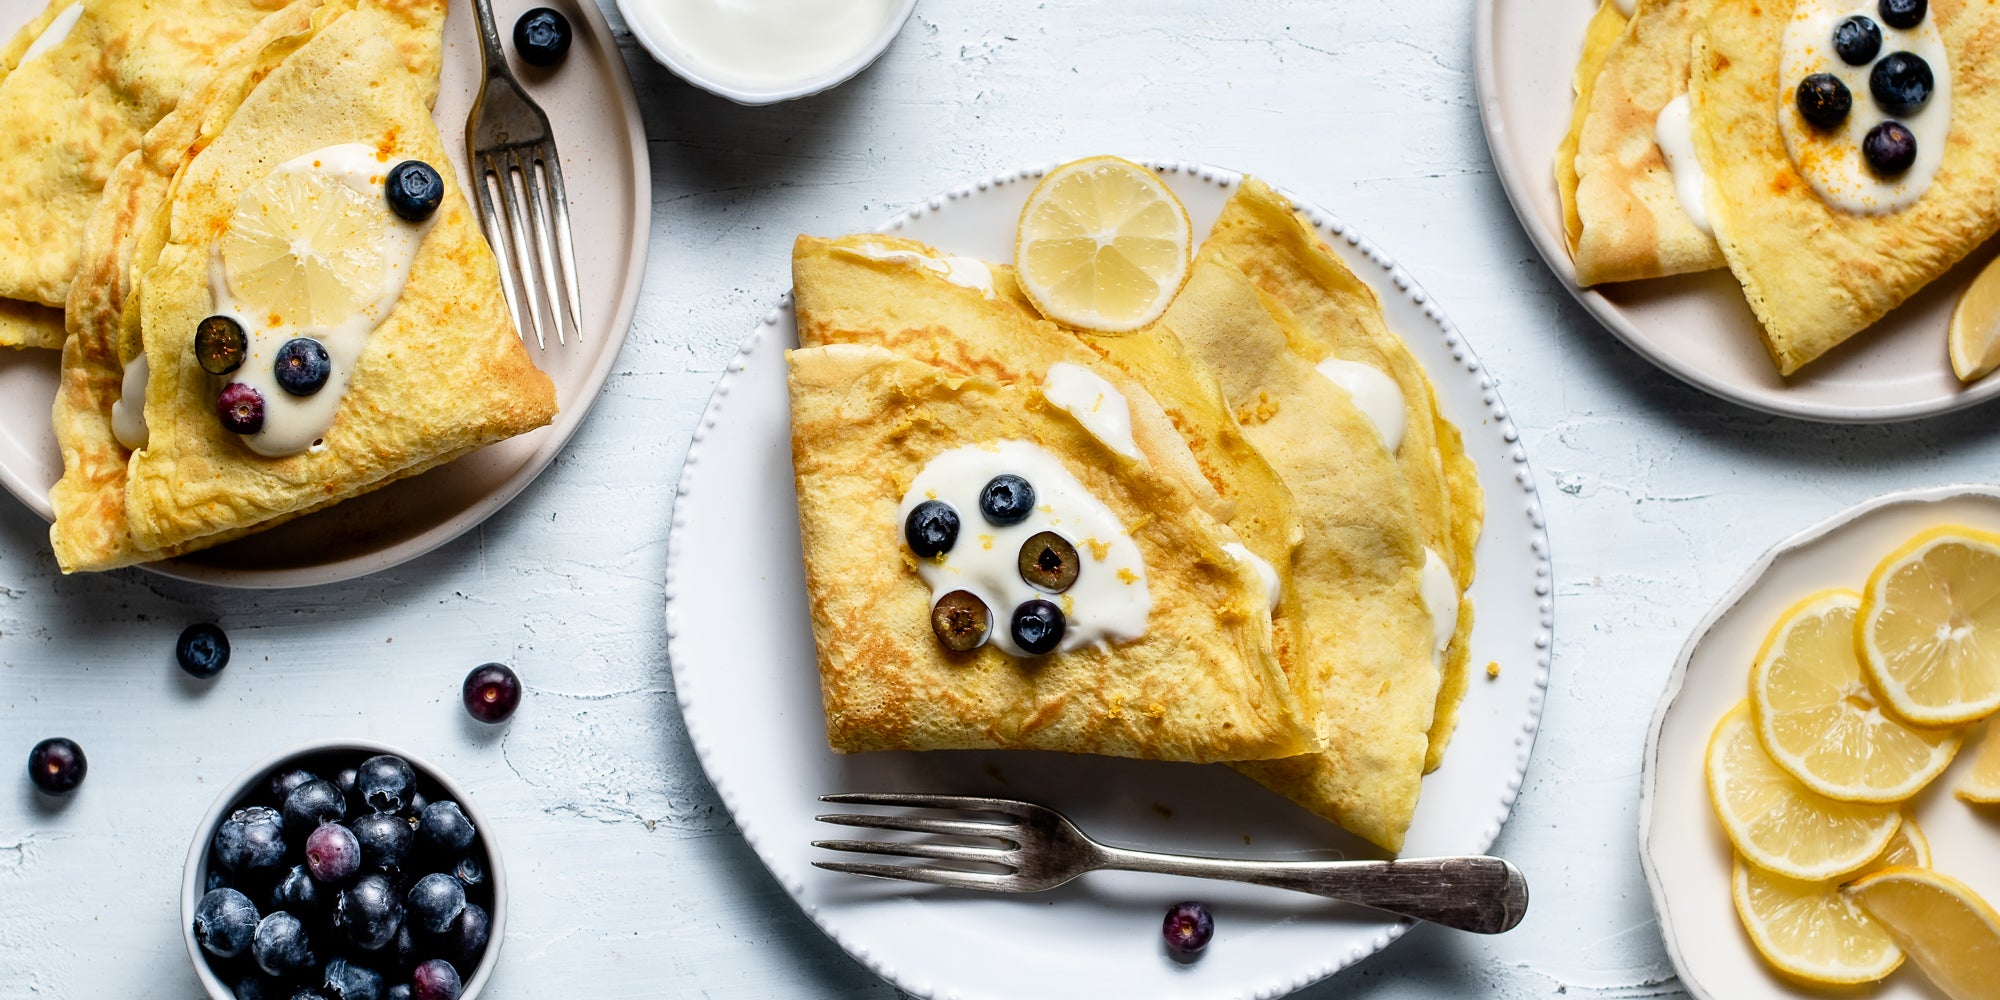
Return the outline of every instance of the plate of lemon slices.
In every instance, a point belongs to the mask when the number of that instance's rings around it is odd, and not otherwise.
[[[1652,727],[1642,786],[1640,837],[1642,859],[1669,954],[1688,992],[1700,998],[1822,997],[1872,983],[1877,997],[1990,997],[2000,977],[2000,839],[2000,727],[1988,721],[2000,708],[2000,487],[1954,486],[1882,495],[1803,531],[1765,554],[1700,626],[1684,648]]]

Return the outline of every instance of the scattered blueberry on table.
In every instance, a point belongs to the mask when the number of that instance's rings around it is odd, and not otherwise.
[[[1206,906],[1199,902],[1189,901],[1177,904],[1169,908],[1163,924],[1163,933],[1167,947],[1178,954],[1192,955],[1203,950],[1212,938],[1214,928],[1212,915]]]
[[[74,790],[85,778],[87,771],[87,760],[80,746],[70,739],[58,737],[42,740],[32,748],[28,761],[28,770],[31,781],[41,792],[52,795],[64,795]]]
[[[486,724],[497,724],[511,717],[518,707],[522,694],[522,686],[516,673],[504,664],[489,663],[476,668],[467,675],[462,688],[462,698],[466,711],[475,719]]]
[[[538,67],[551,67],[561,62],[572,44],[572,28],[567,18],[558,11],[545,7],[530,9],[517,20],[514,30],[514,43],[517,52],[525,62]]]

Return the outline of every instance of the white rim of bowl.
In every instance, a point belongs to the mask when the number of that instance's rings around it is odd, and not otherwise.
[[[463,789],[449,775],[423,758],[393,745],[365,739],[326,739],[301,744],[259,760],[227,783],[200,823],[186,859],[181,892],[180,922],[184,942],[199,981],[212,1000],[235,1000],[234,990],[217,976],[193,934],[192,922],[196,905],[205,892],[198,891],[198,879],[215,832],[233,805],[256,783],[292,759],[323,753],[352,752],[395,755],[407,761],[420,775],[434,781],[459,804],[483,840],[493,900],[488,945],[479,965],[464,981],[460,1000],[472,1000],[483,989],[496,969],[507,920],[507,879],[499,844],[487,820]]]
[[[899,7],[865,49],[826,73],[790,87],[771,89],[742,88],[725,83],[705,74],[688,60],[682,58],[664,41],[669,32],[661,18],[656,0],[616,0],[628,27],[644,49],[657,61],[694,86],[742,105],[761,106],[813,96],[843,84],[858,75],[885,54],[905,27],[916,6],[917,0],[899,0]]]
[[[1886,493],[1845,508],[1788,537],[1766,550],[1716,603],[1697,625],[1681,650],[1653,714],[1643,755],[1638,822],[1638,844],[1641,864],[1666,951],[1684,988],[1697,1000],[1712,1000],[1721,995],[1708,990],[1693,976],[1683,959],[1662,881],[1653,858],[1651,839],[1662,728],[1684,688],[1691,659],[1723,617],[1731,613],[1766,575],[1779,557],[1822,539],[1866,515],[1888,507],[1935,503],[1973,495],[2000,501],[2000,486],[1964,483]]]

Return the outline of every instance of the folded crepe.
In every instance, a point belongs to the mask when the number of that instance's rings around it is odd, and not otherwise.
[[[1691,88],[1695,146],[1708,181],[1708,213],[1722,250],[1762,326],[1765,343],[1780,371],[1788,376],[1875,321],[1947,270],[2000,228],[2000,77],[1992,54],[2000,50],[2000,13],[1988,4],[1938,2],[1928,8],[1950,62],[1949,135],[1935,179],[1912,205],[1886,214],[1851,214],[1822,201],[1788,155],[1778,116],[1798,82],[1780,80],[1781,41],[1797,5],[1791,0],[1713,0],[1714,8],[1697,35]],[[1875,113],[1865,94],[1855,94],[1854,114]]]
[[[1303,705],[1316,716],[1322,751],[1289,759],[1238,763],[1242,771],[1329,820],[1390,851],[1399,850],[1417,804],[1441,678],[1433,657],[1432,614],[1422,595],[1424,543],[1416,508],[1396,459],[1381,445],[1377,430],[1343,389],[1290,348],[1286,335],[1250,278],[1204,247],[1183,290],[1161,321],[1218,380],[1247,440],[1265,457],[1294,496],[1305,534],[1293,561],[1291,582],[1308,611],[1310,645],[1290,679]]]
[[[282,4],[284,0],[94,0],[57,0],[17,33],[0,54],[0,134],[10,138],[0,149],[0,300],[13,300],[0,310],[0,346],[57,348],[62,344],[61,324],[51,308],[64,305],[78,263],[83,230],[112,171],[218,56]]]
[[[1284,199],[1263,182],[1248,177],[1224,209],[1201,255],[1240,271],[1256,286],[1291,351],[1316,366],[1360,381],[1350,386],[1378,401],[1361,412],[1400,404],[1401,414],[1380,414],[1396,443],[1392,452],[1414,508],[1431,575],[1441,567],[1449,578],[1429,581],[1443,617],[1434,623],[1435,663],[1443,673],[1426,758],[1426,771],[1439,767],[1457,721],[1459,705],[1468,686],[1472,605],[1462,598],[1475,576],[1475,548],[1483,526],[1483,494],[1457,428],[1438,411],[1433,384],[1401,339],[1388,328],[1379,298],[1315,234]],[[1381,375],[1393,386],[1393,393],[1382,392]]]
[[[1576,156],[1596,81],[1611,47],[1622,33],[1628,21],[1616,0],[1602,0],[1587,26],[1582,53],[1572,77],[1573,105],[1568,129],[1555,154],[1554,170],[1559,198],[1564,217],[1564,231],[1569,250],[1574,255],[1583,228],[1575,201],[1577,182]]]
[[[1204,510],[1191,483],[1159,467],[1143,447],[1130,455],[1036,385],[953,374],[875,346],[836,342],[789,353],[794,462],[811,619],[817,646],[829,744],[840,752],[892,749],[1039,749],[1194,762],[1287,756],[1311,748],[1313,739],[1272,650],[1267,584],[1254,568],[1227,551],[1228,530]],[[1085,592],[1084,581],[1107,571],[1127,548],[1141,559],[1098,587],[1141,586],[1147,598],[1140,631],[1026,658],[1003,651],[997,638],[967,652],[949,652],[932,632],[932,594],[905,539],[899,506],[942,455],[1043,455],[1040,494],[1053,495],[1065,475],[1116,517],[1130,546],[1100,548],[1095,534],[1081,541],[1077,589],[1050,599],[1081,603],[1106,599],[1103,589]],[[935,564],[950,571],[958,548],[980,544],[981,514],[966,509],[959,539]],[[992,628],[1007,629],[1007,609],[993,609]]]
[[[1643,279],[1724,267],[1725,262],[1713,236],[1689,213],[1658,138],[1663,111],[1687,93],[1693,36],[1710,0],[1639,0],[1629,22],[1606,52],[1587,97],[1578,97],[1583,116],[1573,161],[1574,195],[1566,198],[1578,218],[1572,249],[1579,285]]]
[[[192,100],[148,134],[146,148],[119,165],[113,194],[90,223],[90,287],[71,301],[74,326],[54,416],[66,474],[52,494],[58,516],[51,539],[65,571],[104,569],[207,547],[357,495],[548,422],[555,411],[554,386],[533,366],[507,318],[497,267],[458,188],[430,113],[441,59],[443,0],[298,0],[221,59]],[[373,150],[383,169],[406,158],[434,164],[446,186],[441,205],[415,245],[407,281],[391,303],[369,307],[378,318],[319,444],[296,454],[266,458],[217,420],[218,379],[198,367],[193,331],[219,307],[210,274],[228,275],[215,250],[246,194],[289,160],[357,142]],[[144,447],[129,452],[116,434],[122,402],[125,420],[142,411]],[[127,381],[144,391],[143,410],[123,399]]]

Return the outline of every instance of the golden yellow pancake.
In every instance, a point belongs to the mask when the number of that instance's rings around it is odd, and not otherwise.
[[[836,342],[789,353],[794,463],[809,598],[830,746],[842,752],[894,749],[1040,749],[1195,762],[1287,756],[1314,743],[1273,651],[1265,585],[1252,568],[1226,552],[1227,529],[1204,511],[1189,483],[1156,467],[1149,452],[1136,459],[1119,455],[1033,385],[956,375],[875,346]],[[1139,638],[1016,659],[989,643],[966,653],[948,653],[931,632],[931,596],[902,537],[897,508],[921,469],[943,451],[1023,441],[1041,448],[1118,517],[1142,554],[1151,607]]]
[[[0,347],[25,348],[60,349],[65,335],[65,322],[62,310],[37,304],[8,299],[0,299]]]
[[[1602,0],[1587,27],[1582,53],[1572,77],[1573,107],[1568,129],[1555,154],[1554,169],[1559,198],[1564,217],[1565,238],[1571,253],[1575,253],[1582,226],[1575,202],[1578,177],[1575,159],[1596,80],[1607,54],[1628,23],[1615,0]]]
[[[1823,202],[1789,158],[1777,113],[1790,92],[1779,78],[1782,35],[1797,5],[1791,0],[1713,0],[1714,8],[1696,38],[1692,91],[1695,147],[1709,180],[1708,210],[1719,242],[1761,325],[1766,346],[1781,373],[1789,375],[1865,328],[1946,271],[2000,228],[2000,12],[1990,3],[1939,0],[1928,7],[1949,57],[1951,124],[1943,161],[1929,189],[1911,206],[1882,215],[1848,214]],[[1869,103],[1866,94],[1855,94],[1855,113]]]
[[[1673,99],[1687,93],[1693,36],[1710,0],[1639,0],[1629,23],[1606,54],[1591,91],[1574,161],[1578,178],[1574,201],[1580,227],[1573,251],[1579,285],[1643,279],[1724,267],[1725,262],[1714,238],[1695,223],[1681,203],[1674,179],[1655,136],[1661,112]]]

